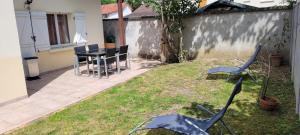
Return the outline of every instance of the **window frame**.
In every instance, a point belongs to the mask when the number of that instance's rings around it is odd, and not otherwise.
[[[69,39],[69,43],[61,44],[61,40],[60,36],[61,34],[59,30],[58,15],[66,15],[67,17],[68,18],[68,15],[67,13],[48,13],[46,14],[52,15],[54,16],[55,30],[56,34],[57,44],[52,45],[50,44],[51,49],[62,48],[70,46],[74,46],[73,45],[71,41],[70,33],[69,28],[69,18],[68,20],[67,18],[67,24],[68,34],[67,32]],[[50,36],[49,39],[50,41]]]

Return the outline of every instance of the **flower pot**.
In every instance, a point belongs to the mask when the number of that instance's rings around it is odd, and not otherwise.
[[[264,110],[271,111],[275,110],[278,106],[279,104],[278,99],[277,99],[273,97],[265,97],[265,99],[261,98],[260,97],[259,104],[260,108]]]
[[[114,43],[105,43],[105,48],[116,48],[116,44]]]
[[[271,65],[275,67],[280,67],[282,60],[282,56],[279,54],[272,54],[271,57]]]

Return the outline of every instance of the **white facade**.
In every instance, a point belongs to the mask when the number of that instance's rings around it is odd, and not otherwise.
[[[103,15],[104,20],[105,19],[117,19],[118,17],[118,12],[114,12],[109,14]],[[129,8],[128,6],[124,8],[123,11],[123,16],[126,16],[131,14],[132,13],[131,8]]]
[[[234,2],[247,5],[261,8],[268,7],[279,6],[283,6],[288,5],[288,4],[287,0],[233,0]],[[207,4],[213,3],[214,2],[218,0],[207,0]]]

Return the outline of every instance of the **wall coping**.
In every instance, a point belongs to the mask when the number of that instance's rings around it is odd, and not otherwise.
[[[209,13],[195,14],[188,16],[184,17],[187,18],[199,16],[217,15],[223,15],[235,13],[245,13],[262,12],[266,12],[283,11],[291,11],[292,9],[292,8],[285,6],[280,6],[278,7],[261,8],[260,8],[245,10],[247,11],[222,11],[211,13]],[[124,20],[127,21],[134,21],[146,19],[157,19],[160,17],[158,16],[144,16],[142,17],[138,17],[132,18],[124,17]],[[106,22],[113,21],[118,21],[118,18],[114,19],[104,19],[102,20]]]

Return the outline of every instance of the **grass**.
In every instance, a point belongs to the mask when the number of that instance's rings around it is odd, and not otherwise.
[[[234,84],[221,79],[207,79],[206,71],[211,67],[224,64],[231,65],[235,63],[228,61],[224,61],[206,60],[204,61],[197,61],[185,63],[160,66],[148,72],[125,83],[107,90],[95,96],[54,114],[46,118],[42,118],[23,128],[18,129],[9,134],[20,134],[24,135],[41,134],[90,134],[117,135],[126,134],[141,122],[152,116],[177,112],[178,113],[200,118],[205,118],[205,115],[200,113],[195,108],[196,103],[203,104],[207,107],[215,111],[223,107],[231,93]],[[272,112],[262,111],[256,104],[257,96],[261,87],[261,82],[255,83],[248,78],[244,83],[242,92],[237,96],[227,113],[224,119],[234,130],[238,134],[300,134],[300,123],[294,109],[295,105],[295,98],[293,89],[287,69],[283,68],[275,72],[271,84],[268,94],[278,98],[281,104],[279,110]],[[174,134],[160,130],[153,130],[151,131],[141,132],[141,134]],[[213,128],[210,133],[214,134],[217,133],[217,128]]]

